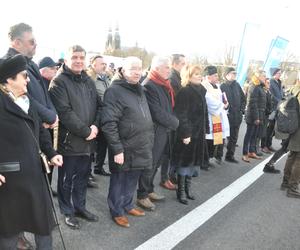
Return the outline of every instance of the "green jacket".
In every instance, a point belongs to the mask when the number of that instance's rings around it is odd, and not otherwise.
[[[290,137],[288,148],[288,150],[298,152],[300,152],[300,126],[297,131],[293,134]],[[299,81],[296,85],[291,88],[291,93],[295,95],[300,92],[300,84]],[[298,101],[300,105],[300,93],[298,96]]]

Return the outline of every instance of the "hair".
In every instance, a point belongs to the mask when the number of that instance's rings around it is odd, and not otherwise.
[[[124,59],[122,63],[122,68],[125,69],[129,69],[133,64],[138,63],[136,64],[141,64],[142,66],[142,60],[138,58],[133,56],[131,56],[124,58]]]
[[[170,58],[166,56],[154,56],[151,63],[151,69],[155,70],[156,68],[166,64],[169,64],[170,62]]]
[[[99,55],[94,55],[96,56],[92,56],[90,59],[90,64],[94,63],[97,58],[102,58],[103,60],[103,56]]]
[[[182,54],[172,54],[171,59],[171,61],[172,65],[177,64],[180,62],[180,58],[182,57],[186,57]]]
[[[74,45],[72,46],[68,49],[68,53],[71,54],[75,52],[84,52],[85,56],[86,55],[86,51],[85,50],[82,46],[78,45]]]
[[[260,84],[260,80],[259,77],[266,74],[267,73],[263,70],[261,69],[257,69],[259,70],[256,70],[251,78],[252,83],[256,84],[254,85],[258,85]]]
[[[190,81],[192,76],[194,73],[199,71],[200,72],[202,71],[201,67],[198,65],[187,65],[183,67],[180,76],[181,74],[181,84],[183,87],[187,85]]]
[[[14,41],[15,39],[20,38],[23,36],[23,33],[28,32],[32,32],[32,27],[27,24],[23,23],[19,23],[11,27],[10,28],[8,35],[10,41]]]

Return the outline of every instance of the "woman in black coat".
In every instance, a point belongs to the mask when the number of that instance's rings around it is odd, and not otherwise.
[[[172,163],[177,166],[178,182],[177,198],[181,203],[186,204],[188,203],[187,199],[194,199],[190,192],[191,178],[194,172],[196,166],[199,166],[203,164],[204,154],[205,134],[209,131],[208,124],[208,118],[207,107],[205,98],[206,90],[201,84],[202,79],[200,66],[188,66],[182,70],[182,85],[184,86],[178,93],[176,97],[175,109],[174,110],[176,115],[179,120],[179,126],[175,134],[175,139],[172,156]]]
[[[1,119],[0,126],[0,176],[5,177],[5,182],[0,187],[0,249],[16,249],[17,240],[19,233],[26,231],[34,234],[38,249],[42,249],[40,245],[47,245],[50,250],[51,244],[51,232],[55,225],[49,193],[43,171],[39,154],[39,147],[46,154],[53,164],[58,165],[62,165],[62,156],[58,155],[52,148],[51,142],[49,134],[42,126],[37,113],[26,95],[27,89],[28,77],[26,71],[26,61],[24,57],[20,55],[16,55],[0,62],[0,115]]]

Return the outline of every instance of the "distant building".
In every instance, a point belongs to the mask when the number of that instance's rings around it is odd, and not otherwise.
[[[114,36],[112,33],[112,28],[110,27],[108,31],[107,40],[105,46],[105,51],[108,52],[113,52],[113,51],[121,49],[121,38],[119,33],[119,29],[118,24],[115,29]]]

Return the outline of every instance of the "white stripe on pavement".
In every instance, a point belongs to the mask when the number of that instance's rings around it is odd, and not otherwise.
[[[236,197],[246,189],[260,177],[263,173],[263,169],[265,164],[269,161],[272,156],[270,156],[251,170],[215,195],[204,203],[199,206],[168,227],[139,246],[134,250],[167,250],[171,249],[187,237],[229,203]],[[281,160],[285,155],[283,155],[277,162]]]

